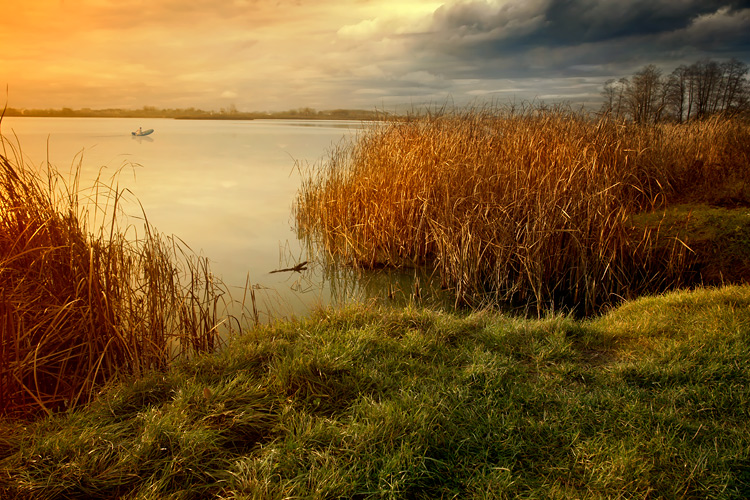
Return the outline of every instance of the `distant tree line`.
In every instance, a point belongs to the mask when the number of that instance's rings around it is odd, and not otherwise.
[[[686,122],[692,120],[698,120],[719,114],[730,116],[750,113],[750,83],[746,77],[750,68],[746,63],[733,59],[722,63],[708,59],[688,65],[681,65],[668,75],[663,74],[662,70],[653,64],[647,65],[629,78],[611,79],[605,82],[601,95],[605,99],[600,112],[618,118],[627,119],[639,123],[655,123],[665,121]]]
[[[371,120],[382,119],[386,113],[382,112],[356,109],[339,109],[319,111],[309,107],[276,112],[245,112],[237,110],[236,106],[230,104],[230,108],[222,108],[218,111],[197,109],[192,107],[184,109],[160,109],[149,105],[138,109],[120,109],[116,108],[100,109],[92,109],[88,108],[78,109],[65,108],[59,109],[20,109],[8,107],[4,112],[4,116],[47,117],[98,117],[121,118],[163,118],[186,119],[227,120],[276,119],[313,119],[336,120]]]

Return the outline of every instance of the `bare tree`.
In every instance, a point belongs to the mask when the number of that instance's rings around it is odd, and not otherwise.
[[[747,76],[750,71],[750,65],[734,59],[721,63],[705,59],[687,66],[681,65],[666,77],[662,77],[662,71],[652,64],[646,66],[633,75],[631,79],[607,80],[601,93],[604,100],[601,111],[606,114],[620,118],[625,117],[639,123],[655,123],[668,119],[674,120],[681,123],[693,119],[702,119],[718,113],[733,115],[750,113],[750,83]]]
[[[664,86],[661,75],[661,70],[651,63],[633,75],[631,82],[626,92],[628,105],[631,118],[638,123],[646,123],[658,121],[663,111],[665,103],[663,96],[663,92]]]
[[[668,112],[677,122],[681,123],[689,118],[689,111],[691,104],[691,98],[689,90],[690,80],[689,73],[689,69],[686,65],[681,65],[672,72],[667,78],[664,91]]]
[[[745,78],[741,80],[741,85],[735,100],[735,106],[733,114],[739,115],[743,115],[747,118],[750,118],[750,81]]]
[[[720,91],[722,73],[719,64],[714,61],[705,59],[691,65],[691,76],[694,80],[694,100],[696,111],[696,118],[701,119],[705,118],[715,112],[718,106],[718,102],[717,95]]]
[[[736,114],[741,108],[742,94],[747,82],[744,77],[750,70],[750,66],[735,59],[732,59],[721,64],[721,68],[723,76],[723,91],[721,97],[721,111],[731,115]]]
[[[616,79],[608,79],[605,83],[601,92],[601,96],[603,97],[604,101],[601,108],[600,113],[604,115],[612,115],[614,111],[614,106],[616,91],[615,85]]]
[[[624,104],[626,91],[630,83],[627,78],[622,78],[618,80],[612,79],[606,81],[601,94],[604,98],[604,102],[601,109],[601,114],[607,114],[615,118],[622,118],[624,114]]]

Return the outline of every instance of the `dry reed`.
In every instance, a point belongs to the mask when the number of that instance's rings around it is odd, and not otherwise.
[[[193,256],[180,242],[156,233],[144,216],[142,234],[131,224],[124,225],[120,207],[124,191],[96,182],[87,201],[79,201],[80,162],[74,178],[68,182],[49,164],[41,171],[25,166],[19,147],[3,137],[0,158],[0,413],[17,416],[53,411],[89,401],[101,385],[122,374],[140,375],[149,370],[164,368],[173,357],[215,349],[221,306],[225,300],[223,285],[212,278],[206,259]],[[105,221],[93,230],[88,226],[101,216]]]
[[[631,216],[737,175],[747,180],[750,134],[746,125],[719,119],[687,125],[640,126],[605,119],[593,122],[582,114],[561,109],[527,110],[472,109],[450,113],[427,114],[375,124],[354,140],[331,151],[329,157],[305,176],[295,205],[297,228],[329,255],[363,268],[412,265],[433,267],[445,287],[454,291],[457,303],[473,305],[511,303],[531,304],[538,312],[563,305],[588,314],[603,305],[643,292],[683,284],[689,266],[690,248],[678,241],[655,247],[658,229],[634,229]]]

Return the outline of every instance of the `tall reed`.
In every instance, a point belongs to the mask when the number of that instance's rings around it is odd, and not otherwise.
[[[123,193],[115,184],[105,185],[97,181],[88,194],[80,189],[80,165],[69,182],[49,164],[40,170],[25,165],[19,147],[3,137],[0,158],[0,413],[18,415],[53,411],[90,400],[99,386],[119,375],[138,374],[164,367],[173,357],[215,349],[224,295],[223,285],[212,278],[206,259],[195,257],[177,240],[157,234],[144,216],[140,233],[120,211]],[[93,228],[99,218],[105,221]]]
[[[732,172],[747,172],[749,127],[719,120],[682,126],[645,127],[609,120],[592,121],[582,114],[562,109],[530,109],[519,112],[485,108],[396,119],[373,126],[348,143],[342,144],[305,176],[295,206],[297,228],[327,253],[359,267],[426,265],[438,272],[444,285],[454,291],[457,303],[478,304],[509,302],[535,304],[537,311],[562,304],[587,313],[618,298],[682,283],[689,264],[689,248],[675,240],[667,250],[653,245],[658,229],[635,229],[629,221],[634,213],[650,209],[687,192],[688,188],[712,184]]]

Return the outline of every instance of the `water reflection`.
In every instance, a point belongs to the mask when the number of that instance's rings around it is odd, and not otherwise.
[[[317,257],[297,279],[299,290],[314,291],[316,283],[326,283],[324,288],[327,292],[326,302],[336,306],[364,302],[377,305],[406,306],[410,304],[425,305],[449,309],[453,304],[452,295],[442,288],[439,278],[422,268],[402,269],[385,268],[377,269],[360,269],[348,266],[330,257]]]

